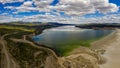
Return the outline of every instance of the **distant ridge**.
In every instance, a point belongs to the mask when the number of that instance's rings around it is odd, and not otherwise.
[[[120,23],[93,23],[89,24],[84,24],[76,25],[76,27],[89,29],[111,29],[120,28]]]
[[[74,26],[76,24],[67,24],[55,22],[27,22],[19,21],[15,21],[17,22],[13,22],[1,23],[0,24],[13,24],[11,25],[16,24],[39,24],[37,25],[41,24],[39,25],[43,24],[42,25],[46,24],[51,25],[64,26],[69,25]]]

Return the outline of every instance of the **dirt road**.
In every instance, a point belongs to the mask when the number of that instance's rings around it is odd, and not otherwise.
[[[26,40],[13,38],[9,38],[13,41],[16,42],[27,43],[36,48],[44,50],[48,52],[50,53],[48,54],[51,54],[55,57],[57,58],[58,57],[53,50],[52,50],[48,48],[43,47],[35,45],[33,42]]]
[[[1,64],[2,62],[1,68],[19,68],[19,65],[15,62],[13,57],[11,55],[7,49],[6,43],[7,43],[4,38],[10,34],[6,34],[0,37],[0,44],[2,47],[2,59]]]

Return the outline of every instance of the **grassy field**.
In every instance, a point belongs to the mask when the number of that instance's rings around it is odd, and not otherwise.
[[[29,29],[21,27],[14,27],[16,26],[12,27],[14,26],[1,25],[0,24],[0,28],[5,29],[18,30],[20,30],[30,32],[34,32],[35,30],[31,28],[32,29]]]

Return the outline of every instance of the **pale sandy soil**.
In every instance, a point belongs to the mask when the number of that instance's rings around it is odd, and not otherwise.
[[[119,32],[117,32],[117,36],[116,40],[113,41],[115,42],[110,42],[109,45],[110,46],[106,48],[106,51],[104,55],[103,56],[107,59],[107,63],[106,63],[102,65],[101,64],[101,68],[120,68],[120,30],[116,30]]]
[[[100,68],[120,68],[120,29],[117,29],[117,32],[114,34],[109,39],[108,38],[106,39],[107,41],[104,40],[104,41],[100,42],[93,43],[97,45],[97,43],[98,43],[98,47],[96,46],[98,48],[99,46],[102,46],[101,48],[104,49],[107,51],[103,54],[103,57],[105,57],[107,61],[106,62],[105,64],[100,65]],[[94,47],[95,45],[93,45]],[[105,41],[105,42],[104,42]]]

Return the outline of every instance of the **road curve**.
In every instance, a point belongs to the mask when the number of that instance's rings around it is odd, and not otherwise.
[[[27,43],[33,46],[33,47],[45,50],[51,54],[49,55],[52,55],[56,58],[58,59],[58,57],[53,50],[52,50],[48,48],[43,47],[36,45],[32,42],[27,40],[19,39],[13,38],[11,38],[9,39],[15,42]]]
[[[0,43],[2,47],[2,50],[4,53],[6,61],[6,68],[10,68],[10,60],[7,49],[5,43],[4,37],[8,35],[9,34],[7,34],[3,35],[0,39]]]
[[[2,52],[3,54],[1,55],[5,55],[4,60],[3,61],[5,62],[1,62],[5,65],[1,65],[2,68],[19,68],[19,66],[14,60],[12,56],[7,49],[6,43],[7,45],[7,43],[4,38],[9,35],[12,34],[16,34],[14,33],[10,33],[8,34],[4,34],[4,35],[0,37],[0,43],[2,47]],[[6,60],[7,61],[5,61],[5,60]]]

